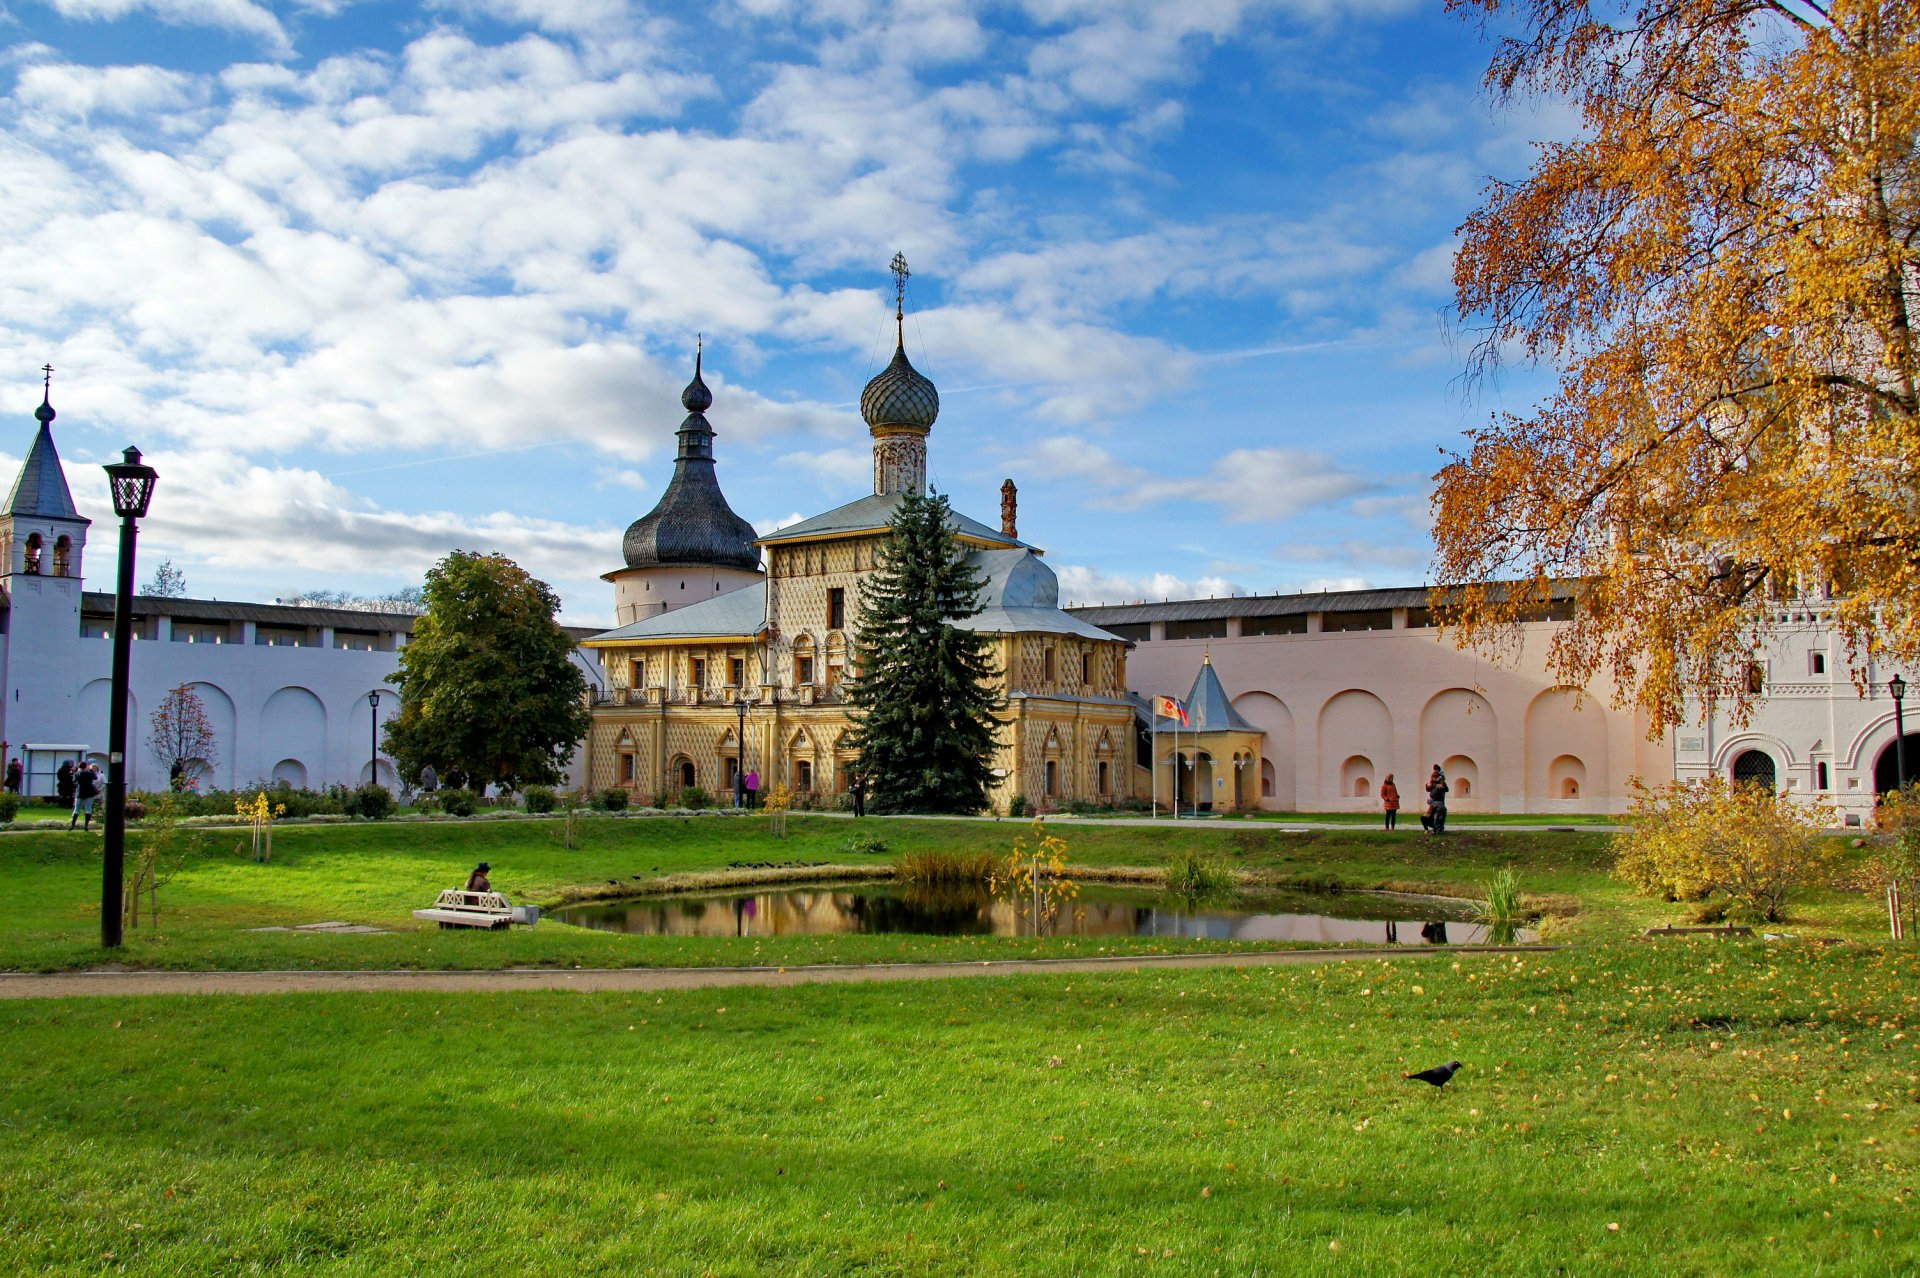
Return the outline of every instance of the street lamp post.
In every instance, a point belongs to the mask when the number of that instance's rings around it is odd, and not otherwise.
[[[735,809],[745,807],[745,778],[747,758],[744,733],[746,717],[751,704],[742,692],[736,699],[734,705],[738,718],[736,770],[735,771]]]
[[[122,944],[122,899],[124,870],[127,724],[130,672],[131,616],[138,520],[146,516],[158,472],[143,464],[138,448],[127,447],[121,463],[106,466],[114,511],[121,519],[112,644],[108,770],[105,813],[101,935],[103,948],[119,948]]]
[[[370,785],[378,785],[378,722],[377,715],[379,704],[379,690],[369,691],[368,698],[370,709]]]
[[[1897,788],[1903,790],[1907,783],[1907,772],[1904,755],[1904,736],[1903,701],[1907,687],[1906,682],[1898,673],[1889,680],[1888,689],[1895,702],[1896,726],[1896,752]]]

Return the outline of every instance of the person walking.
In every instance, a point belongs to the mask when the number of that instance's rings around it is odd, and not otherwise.
[[[1384,829],[1393,830],[1397,828],[1397,813],[1400,806],[1400,795],[1394,780],[1393,774],[1387,774],[1380,790],[1380,797],[1383,805],[1384,819]]]
[[[1435,763],[1427,783],[1428,810],[1422,824],[1431,833],[1437,835],[1443,833],[1447,814],[1447,796],[1450,788],[1442,770],[1439,765]]]
[[[745,806],[749,809],[755,809],[760,780],[757,770],[749,770],[745,777]]]
[[[91,817],[95,803],[101,792],[101,784],[98,771],[90,764],[82,764],[73,775],[72,782],[74,789],[73,813],[70,819],[70,831],[84,818],[83,830],[90,830]]]
[[[6,766],[5,779],[5,791],[18,795],[21,791],[24,774],[22,764],[18,757],[11,758]]]
[[[56,797],[61,806],[72,807],[75,796],[75,776],[76,766],[74,760],[63,761],[56,772],[55,782],[56,788]]]

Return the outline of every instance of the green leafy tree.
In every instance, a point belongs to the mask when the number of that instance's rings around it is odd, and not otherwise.
[[[979,613],[979,592],[984,584],[966,561],[964,549],[951,530],[952,515],[946,497],[907,495],[896,510],[874,571],[861,586],[857,619],[857,675],[846,687],[855,712],[852,742],[873,794],[876,812],[975,812],[986,806],[997,734],[999,701],[989,686],[994,673],[986,636],[960,629],[954,623]]]
[[[416,777],[430,763],[443,775],[457,769],[476,783],[492,783],[510,791],[528,784],[554,785],[590,723],[583,675],[570,659],[574,642],[554,619],[560,601],[553,590],[502,555],[454,551],[428,572],[423,595],[425,610],[388,681],[399,687],[403,707],[384,729],[385,749],[397,760],[403,775]]]

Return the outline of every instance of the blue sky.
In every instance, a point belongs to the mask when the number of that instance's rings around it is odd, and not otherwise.
[[[1493,111],[1477,89],[1488,48],[1435,0],[1010,0],[1006,3],[735,0],[677,7],[608,0],[454,0],[421,6],[328,0],[7,0],[0,179],[0,385],[14,406],[0,454],[9,474],[30,440],[42,362],[55,365],[56,435],[86,513],[106,518],[99,464],[136,442],[162,473],[141,562],[172,558],[195,595],[267,599],[310,588],[391,591],[453,547],[504,550],[557,587],[570,621],[608,621],[621,532],[665,486],[696,333],[704,332],[722,483],[737,511],[764,528],[850,500],[871,488],[857,392],[891,353],[890,257],[911,261],[907,351],[944,397],[929,449],[933,479],[964,510],[992,521],[1003,477],[1021,487],[1021,535],[1047,549],[1068,597],[1081,601],[1419,582],[1426,575],[1428,478],[1464,429],[1538,390],[1538,373],[1468,391],[1447,325],[1452,238],[1487,178],[1523,175],[1533,139],[1566,130],[1557,110]],[[111,537],[99,529],[86,575],[109,581]]]

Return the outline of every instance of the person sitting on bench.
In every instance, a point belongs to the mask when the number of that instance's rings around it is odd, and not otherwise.
[[[484,861],[479,863],[468,879],[464,890],[471,892],[491,892],[491,888],[489,876],[490,863]]]

